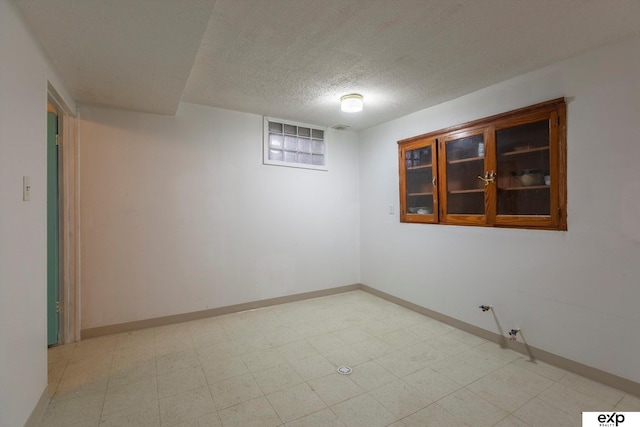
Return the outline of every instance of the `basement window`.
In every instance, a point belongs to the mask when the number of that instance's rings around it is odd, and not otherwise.
[[[263,155],[263,164],[270,165],[285,166],[319,170],[327,170],[327,150],[326,129],[320,127],[265,117],[264,122]]]

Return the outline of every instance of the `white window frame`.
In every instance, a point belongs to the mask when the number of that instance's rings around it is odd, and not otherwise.
[[[263,125],[263,164],[315,170],[324,171],[328,171],[328,135],[327,128],[319,126],[303,123],[290,121],[264,116]],[[280,123],[284,125],[287,125],[311,129],[311,133],[315,130],[323,132],[324,152],[324,165],[315,165],[306,163],[302,163],[269,159],[270,142],[269,133],[269,122]],[[310,143],[314,139],[310,137]]]

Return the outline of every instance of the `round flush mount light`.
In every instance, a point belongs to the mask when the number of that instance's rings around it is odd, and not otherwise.
[[[358,112],[362,111],[363,107],[363,96],[359,94],[351,94],[345,95],[340,98],[341,102],[341,110],[344,112],[351,113]]]

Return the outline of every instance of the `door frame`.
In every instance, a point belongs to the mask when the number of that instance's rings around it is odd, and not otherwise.
[[[47,100],[58,112],[59,154],[58,160],[59,180],[59,239],[60,243],[59,260],[59,295],[60,311],[58,344],[64,344],[80,341],[80,276],[79,193],[79,151],[77,129],[77,119],[74,112],[68,106],[52,85],[48,81]]]

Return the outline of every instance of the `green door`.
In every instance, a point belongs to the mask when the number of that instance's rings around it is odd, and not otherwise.
[[[58,188],[58,147],[56,143],[56,138],[58,131],[58,118],[56,113],[48,112],[47,145],[47,305],[48,345],[58,344],[59,317],[58,308],[59,282],[59,229]]]

